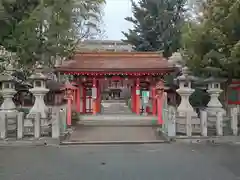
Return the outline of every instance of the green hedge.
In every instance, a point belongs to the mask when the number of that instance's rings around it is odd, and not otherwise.
[[[18,108],[16,109],[20,112],[24,112],[24,114],[28,114],[30,111],[30,109],[28,108]]]

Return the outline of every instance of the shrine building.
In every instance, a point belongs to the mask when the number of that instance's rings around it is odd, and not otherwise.
[[[61,74],[72,75],[72,83],[75,87],[73,92],[73,104],[76,111],[82,114],[91,114],[95,115],[99,113],[104,113],[102,110],[102,104],[108,102],[124,102],[129,105],[131,112],[138,115],[145,113],[156,115],[157,111],[157,104],[155,98],[156,94],[155,87],[157,82],[163,79],[165,75],[175,71],[176,67],[170,63],[157,52],[80,52],[75,55],[73,59],[65,61],[56,67],[56,71]],[[144,107],[143,98],[144,95],[147,100],[147,106]]]

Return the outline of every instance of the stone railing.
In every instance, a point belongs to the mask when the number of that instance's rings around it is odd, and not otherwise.
[[[45,127],[42,126],[42,121],[40,113],[36,113],[34,117],[30,119],[25,117],[27,117],[27,115],[22,112],[20,112],[16,115],[15,119],[16,125],[15,133],[13,133],[9,134],[9,126],[8,128],[9,122],[7,121],[11,120],[7,117],[7,114],[3,112],[0,112],[0,139],[14,138],[15,139],[22,139],[26,138],[33,137],[36,139],[38,139],[42,137],[47,135],[54,139],[59,139],[62,134],[66,131],[66,111],[67,110],[63,109],[62,110],[55,112],[57,113],[52,114],[51,119],[49,119],[49,126],[47,132]],[[30,120],[31,121],[32,121],[33,126],[30,127],[25,125],[25,122]]]
[[[234,135],[235,136],[239,135],[238,122],[238,109],[236,108],[232,108],[231,111],[231,115],[228,117],[223,114],[225,113],[221,111],[214,115],[205,111],[201,111],[200,114],[200,118],[191,112],[181,116],[176,115],[176,112],[171,114],[169,114],[167,135],[171,137],[186,136],[186,137],[201,136],[205,137],[212,136]]]

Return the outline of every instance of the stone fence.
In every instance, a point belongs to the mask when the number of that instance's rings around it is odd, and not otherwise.
[[[35,113],[34,117],[29,118],[24,112],[20,112],[14,116],[9,117],[7,113],[5,112],[1,112],[0,110],[0,139],[4,140],[5,139],[9,139],[11,138],[20,140],[35,137],[33,138],[38,139],[42,137],[50,137],[55,139],[59,139],[62,134],[66,131],[66,109],[64,109],[51,114],[53,115],[47,119],[48,120],[41,118],[41,113]],[[15,128],[10,131],[9,128],[9,122],[16,122]],[[47,121],[48,123],[47,128],[45,124],[45,123],[42,122]]]
[[[179,115],[178,116],[176,112],[169,112],[168,123],[167,134],[170,137],[187,136],[185,137],[201,136],[205,137],[212,136],[216,136],[231,135],[235,136],[239,135],[239,131],[238,126],[239,116],[238,109],[236,108],[232,108],[231,111],[231,115],[226,117],[222,111],[217,112],[216,115],[214,115],[206,111],[201,111],[200,114],[200,118],[195,115],[197,114],[191,112],[183,114]]]

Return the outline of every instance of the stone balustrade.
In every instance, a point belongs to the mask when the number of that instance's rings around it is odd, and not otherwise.
[[[17,116],[15,116],[15,121],[17,125],[15,131],[17,133],[9,133],[8,122],[10,120],[5,112],[0,112],[0,139],[4,139],[13,138],[21,140],[22,139],[27,138],[31,136],[35,139],[39,139],[44,136],[46,135],[45,129],[45,126],[43,126],[40,113],[36,113],[34,117],[31,119],[33,126],[34,127],[31,127],[25,126],[25,121],[29,121],[30,120],[23,112],[19,112]],[[62,110],[58,111],[52,115],[51,119],[48,121],[50,122],[49,131],[53,139],[59,139],[61,135],[65,132],[66,128],[66,110],[62,109]]]
[[[213,114],[208,112],[209,111],[201,111],[200,113],[200,117],[198,117],[193,113],[186,113],[186,115],[180,116],[175,113],[173,115],[169,115],[168,121],[168,129],[167,133],[169,137],[185,136],[188,137],[201,136],[205,137],[210,136],[216,136],[231,135],[235,136],[239,135],[238,122],[238,112],[237,108],[232,108],[230,117],[227,117],[224,112],[221,111],[217,112],[214,116]]]

